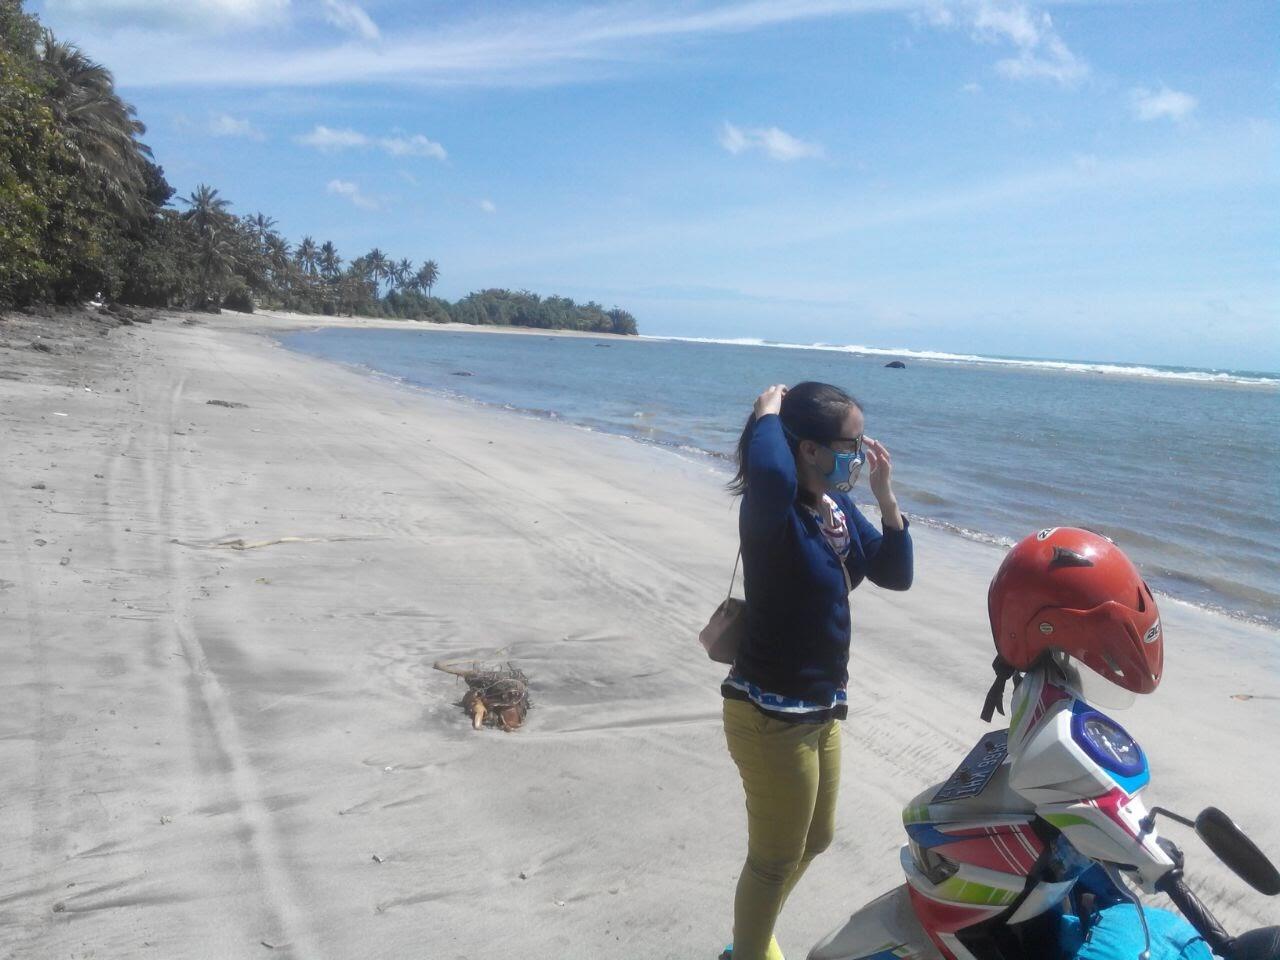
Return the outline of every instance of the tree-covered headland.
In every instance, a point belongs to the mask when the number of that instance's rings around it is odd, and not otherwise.
[[[47,302],[70,304],[101,297],[117,302],[152,307],[253,310],[256,305],[308,313],[384,316],[426,321],[513,325],[635,335],[636,319],[624,310],[520,291],[486,288],[453,303],[431,294],[440,272],[434,259],[418,265],[375,249],[348,260],[328,241],[318,244],[309,235],[293,245],[276,230],[276,221],[263,213],[237,214],[218,190],[205,184],[178,198],[142,138],[147,130],[134,108],[117,94],[111,72],[47,29],[16,0],[0,0],[0,307]]]

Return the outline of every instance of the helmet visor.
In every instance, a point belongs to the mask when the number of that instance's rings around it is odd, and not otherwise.
[[[1120,686],[1110,679],[1064,653],[1055,651],[1052,656],[1054,667],[1058,671],[1061,685],[1074,695],[1090,704],[1112,710],[1128,709],[1136,700],[1136,692]]]

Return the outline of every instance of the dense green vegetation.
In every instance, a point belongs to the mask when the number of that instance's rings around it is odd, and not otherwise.
[[[75,303],[96,297],[143,306],[253,310],[255,304],[310,313],[378,315],[428,321],[513,325],[636,334],[635,319],[624,310],[497,288],[476,292],[453,304],[431,294],[440,272],[434,259],[416,267],[407,259],[396,260],[376,248],[346,263],[331,241],[320,244],[305,236],[295,247],[276,230],[276,222],[265,214],[237,215],[215,188],[202,184],[173,206],[174,191],[141,138],[146,129],[133,107],[116,94],[111,72],[47,30],[15,0],[0,0],[0,306],[44,302]]]

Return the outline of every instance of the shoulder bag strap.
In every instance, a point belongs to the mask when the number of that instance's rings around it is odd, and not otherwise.
[[[741,547],[740,547],[735,560],[735,563],[728,592],[726,596],[726,603],[732,596],[732,591],[736,580],[742,553]]]

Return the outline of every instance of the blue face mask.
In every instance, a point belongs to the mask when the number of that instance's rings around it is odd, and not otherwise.
[[[834,458],[833,468],[824,477],[829,489],[843,493],[847,493],[852,490],[859,476],[861,468],[865,460],[864,450],[860,449],[855,453],[843,452],[831,450]]]
[[[832,469],[823,477],[829,489],[847,494],[855,485],[865,458],[865,449],[862,445],[861,438],[857,438],[859,444],[857,452],[848,452],[836,451],[824,444],[819,444],[832,453],[834,460]],[[783,432],[797,444],[802,440],[783,423]]]

